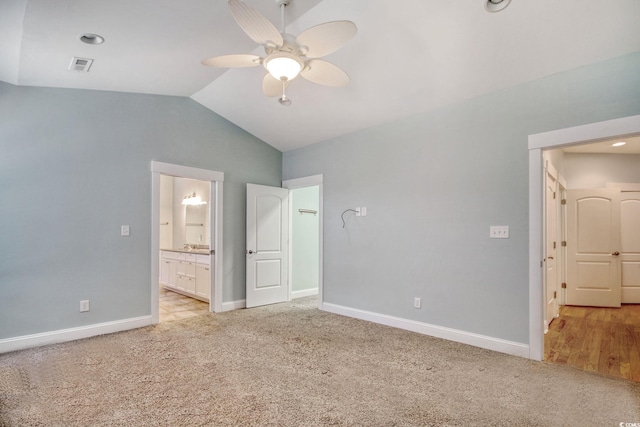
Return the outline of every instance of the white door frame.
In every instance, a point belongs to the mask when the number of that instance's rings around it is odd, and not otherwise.
[[[593,142],[605,139],[635,135],[640,133],[640,115],[632,116],[536,134],[529,135],[528,139],[529,159],[529,359],[543,360],[544,354],[544,335],[543,331],[544,319],[543,256],[543,211],[544,165],[542,153],[543,149]]]
[[[212,265],[214,273],[210,294],[214,303],[209,305],[209,310],[215,312],[222,312],[223,282],[222,266],[223,262],[223,191],[224,173],[222,172],[159,162],[151,160],[152,182],[152,225],[151,257],[152,261],[151,270],[151,309],[152,323],[156,325],[159,321],[159,249],[160,211],[160,174],[178,177],[207,181],[211,181],[209,200],[215,201],[215,209],[210,210],[210,235],[210,240],[214,253]]]
[[[319,206],[318,210],[319,222],[319,260],[318,295],[318,307],[321,311],[323,308],[323,174],[316,175],[293,179],[282,181],[282,187],[290,190],[314,186],[319,186]],[[289,274],[289,296],[291,293],[291,281],[292,267],[291,258],[292,252],[290,249],[289,253],[290,259],[288,276]],[[293,214],[290,211],[290,231],[289,235],[291,236],[291,218]]]

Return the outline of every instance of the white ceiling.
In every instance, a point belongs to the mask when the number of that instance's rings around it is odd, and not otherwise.
[[[319,86],[299,78],[291,82],[287,93],[294,103],[289,108],[262,94],[261,83],[265,71],[261,67],[225,70],[203,67],[199,61],[215,56],[236,53],[263,53],[236,25],[224,0],[0,0],[0,79],[18,85],[75,88],[183,96],[190,97],[283,152],[412,114],[433,109],[555,73],[640,50],[640,0],[515,0],[501,13],[487,13],[482,0],[294,0],[287,8],[288,32],[297,35],[306,28],[327,21],[347,19],[355,22],[360,31],[344,48],[324,58],[344,69],[352,78],[350,86],[339,88]],[[265,15],[279,28],[279,10],[273,0],[244,0]],[[73,56],[94,58],[89,74],[66,71]],[[94,46],[79,42],[80,33],[98,33],[106,38],[104,45]]]
[[[640,154],[640,135],[628,137],[611,139],[593,143],[571,146],[562,148],[562,151],[566,153],[600,154]],[[614,147],[613,144],[618,142],[625,142],[626,144],[622,146]]]

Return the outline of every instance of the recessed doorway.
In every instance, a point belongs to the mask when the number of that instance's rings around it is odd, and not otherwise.
[[[221,270],[223,255],[223,188],[224,174],[220,172],[152,161],[152,258],[151,311],[153,324],[160,321],[160,282],[167,283],[171,281],[164,275],[173,277],[177,291],[181,288],[185,294],[196,298],[208,295],[208,311],[222,312],[222,301],[223,277]],[[188,194],[172,191],[172,200],[177,197],[186,200],[183,207],[175,217],[181,221],[161,221],[162,216],[163,200],[161,189],[163,176],[189,180],[204,183],[198,190],[190,190]],[[161,253],[162,245],[170,245],[172,250],[167,252],[167,262],[175,264],[173,273],[169,264],[166,269],[161,267]],[[186,206],[195,206],[196,197],[200,206],[206,206],[201,201],[207,201],[208,208],[187,212]],[[161,231],[161,227],[172,227],[174,231],[171,240]],[[208,289],[197,288],[198,283],[207,283]],[[180,226],[168,223],[180,222]],[[175,254],[174,259],[169,259],[171,254]]]
[[[544,356],[545,296],[545,292],[543,276],[545,251],[544,246],[543,182],[544,177],[543,150],[600,141],[612,138],[624,137],[640,133],[640,116],[629,117],[533,135],[529,136],[530,184],[529,192],[530,196],[530,288],[530,358],[537,360],[543,360]]]

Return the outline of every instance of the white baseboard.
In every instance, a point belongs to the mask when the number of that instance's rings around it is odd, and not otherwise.
[[[242,299],[244,300],[240,300],[228,302],[223,302],[222,305],[222,312],[230,311],[240,309],[246,308],[246,300]]]
[[[321,309],[332,313],[394,327],[435,337],[470,345],[490,350],[527,358],[530,358],[529,345],[454,329],[386,315],[342,306],[324,302]]]
[[[46,345],[76,340],[106,334],[138,328],[153,324],[151,316],[143,316],[141,317],[133,318],[78,327],[29,335],[22,336],[4,339],[0,339],[0,353],[2,353]]]
[[[291,299],[294,299],[301,298],[309,296],[318,295],[318,288],[312,288],[310,289],[300,290],[291,292]]]

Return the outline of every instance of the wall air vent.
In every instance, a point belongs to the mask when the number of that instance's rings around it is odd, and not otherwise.
[[[73,57],[68,69],[69,71],[88,72],[93,62],[93,59]]]

